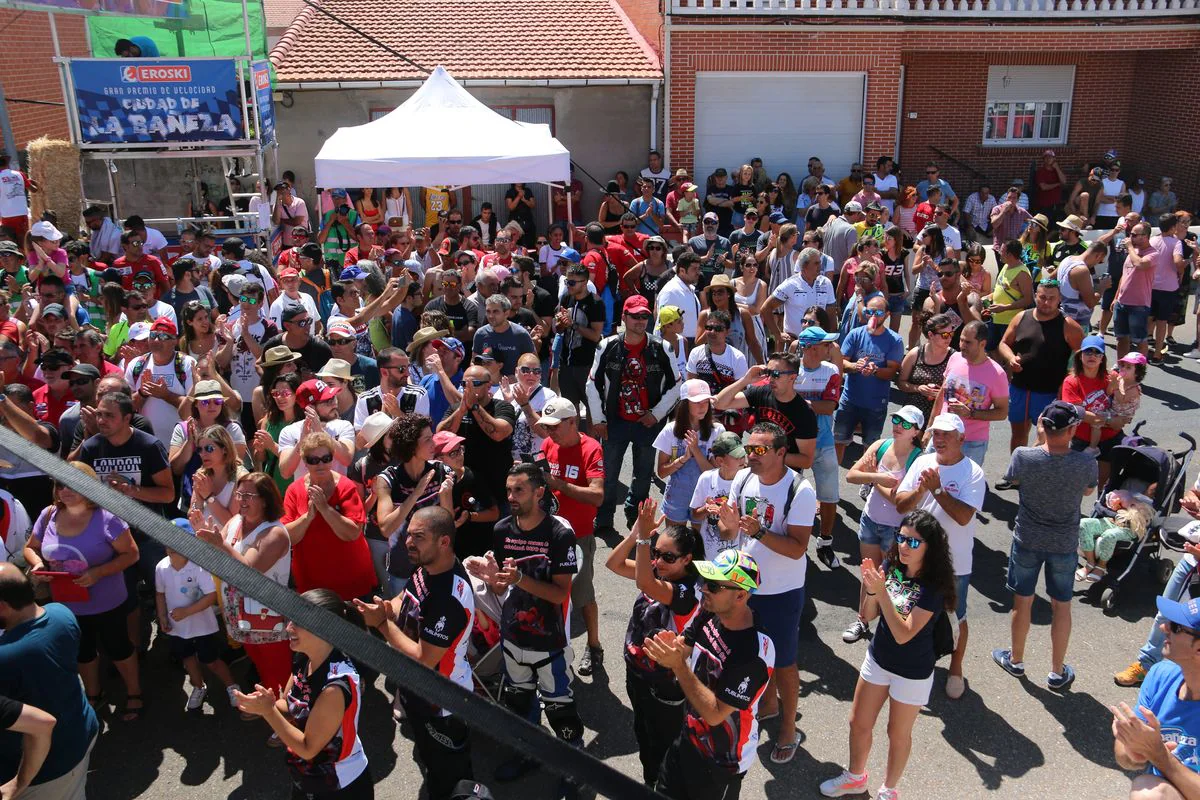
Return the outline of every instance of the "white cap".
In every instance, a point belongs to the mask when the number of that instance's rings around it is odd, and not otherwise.
[[[387,414],[380,411],[371,414],[364,421],[361,429],[361,433],[367,449],[371,449],[387,432],[395,421]]]
[[[918,428],[923,428],[925,423],[925,417],[922,411],[914,405],[904,405],[895,414]]]
[[[698,378],[683,381],[680,390],[681,399],[685,401],[694,402],[702,402],[711,400],[713,396],[710,388],[706,381]]]
[[[847,213],[863,213],[863,208],[862,204],[856,201],[850,201],[845,206],[843,210]]]
[[[128,332],[128,339],[131,341],[139,341],[148,339],[150,334],[150,323],[144,322],[138,322],[130,325]]]
[[[52,241],[60,241],[64,236],[50,221],[40,220],[32,225],[29,231],[32,236],[45,239]]]
[[[963,421],[957,414],[949,413],[942,413],[935,417],[929,429],[950,432],[956,432],[960,434],[965,434],[965,427]]]
[[[564,397],[556,397],[547,401],[543,407],[541,416],[538,421],[542,426],[556,426],[564,420],[578,418],[578,409],[574,402]]]

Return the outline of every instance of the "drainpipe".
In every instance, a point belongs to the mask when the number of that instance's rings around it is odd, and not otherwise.
[[[654,150],[658,149],[657,138],[658,109],[658,104],[660,92],[660,84],[656,83],[652,86],[652,93],[650,105],[650,124],[649,149]]]
[[[674,0],[662,0],[664,12],[663,38],[664,42],[663,57],[663,70],[664,74],[663,85],[669,89],[671,85],[671,23],[670,4]],[[670,92],[666,92],[663,99],[663,117],[666,122],[663,129],[669,132],[671,128],[670,120],[671,108]],[[664,155],[664,164],[671,165],[671,140],[669,135],[664,135],[663,149]]]
[[[899,81],[898,104],[896,118],[896,124],[895,141],[893,151],[893,158],[897,164],[900,162],[900,152],[904,113],[906,69],[905,65],[901,64],[900,68]]]

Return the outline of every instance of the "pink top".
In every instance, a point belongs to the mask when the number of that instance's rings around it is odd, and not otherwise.
[[[1121,280],[1115,296],[1115,300],[1125,306],[1138,307],[1149,307],[1151,303],[1151,291],[1155,284],[1157,268],[1135,269],[1127,255],[1124,265]],[[1147,256],[1156,257],[1156,252],[1152,246],[1140,252],[1143,257]]]
[[[1180,277],[1174,261],[1174,255],[1182,255],[1182,243],[1177,237],[1157,235],[1150,238],[1149,245],[1156,250],[1153,286],[1153,290],[1173,292],[1178,290],[1180,286]]]
[[[949,401],[956,400],[978,411],[989,410],[994,407],[994,397],[1008,397],[1009,388],[1005,371],[994,361],[986,357],[981,364],[973,365],[958,351],[949,356],[943,383],[943,400],[935,414],[944,412]],[[990,422],[986,420],[970,419],[964,416],[965,436],[963,441],[988,441]]]

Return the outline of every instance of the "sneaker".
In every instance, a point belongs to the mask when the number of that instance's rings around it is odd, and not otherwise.
[[[1025,668],[1023,662],[1013,662],[1011,658],[1011,651],[1006,649],[997,649],[992,651],[992,657],[995,663],[1011,675],[1015,677],[1023,677],[1025,673]]]
[[[822,782],[819,787],[821,794],[826,797],[835,797],[862,794],[867,791],[868,774],[864,772],[859,778],[854,776],[845,769],[840,775]]]
[[[238,707],[238,702],[236,694],[240,689],[240,687],[236,685],[226,686],[226,691],[228,699],[232,708],[237,709]]]
[[[945,693],[948,698],[954,700],[960,699],[965,693],[966,684],[964,676],[960,675],[948,675],[945,687]]]
[[[868,626],[861,618],[856,618],[850,626],[843,633],[842,638],[845,643],[854,643],[864,639],[868,640],[873,636]]]
[[[1008,480],[1001,480],[994,485],[994,489],[998,491],[1005,491],[1018,488],[1018,484]]]
[[[1047,680],[1047,684],[1048,688],[1054,691],[1064,691],[1069,688],[1074,681],[1076,676],[1074,670],[1068,665],[1064,665],[1062,674],[1049,673]]]
[[[189,695],[186,707],[186,710],[190,712],[200,709],[207,694],[207,685],[197,687],[193,687]]]
[[[1148,671],[1138,662],[1134,662],[1128,667],[1114,675],[1114,681],[1118,686],[1127,687],[1140,687]]]
[[[1200,346],[1193,346],[1191,350],[1186,354],[1186,357],[1195,359],[1200,358]]]
[[[876,800],[899,800],[899,793],[897,789],[893,788],[889,788],[881,785],[876,794]]]
[[[831,570],[839,568],[841,564],[840,560],[832,548],[832,539],[818,539],[817,554],[818,558],[827,568]]]
[[[577,670],[578,674],[586,677],[592,675],[596,667],[602,666],[603,662],[603,649],[599,647],[586,646],[579,663]]]
[[[502,783],[512,782],[537,769],[540,765],[536,760],[518,756],[502,763],[497,767],[494,773],[495,780]]]

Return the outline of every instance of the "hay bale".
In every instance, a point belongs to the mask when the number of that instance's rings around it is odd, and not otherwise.
[[[31,210],[33,219],[38,219],[44,211],[49,210],[55,214],[58,221],[58,227],[65,232],[75,234],[79,231],[82,208],[80,151],[68,141],[54,140],[44,136],[30,142],[27,149],[30,177],[39,184],[40,191],[31,193]]]

